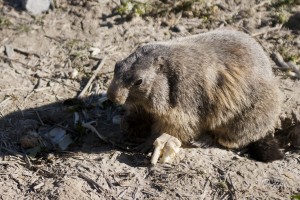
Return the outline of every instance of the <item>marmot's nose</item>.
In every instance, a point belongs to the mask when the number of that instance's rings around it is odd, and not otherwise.
[[[116,92],[114,92],[109,89],[107,91],[107,98],[113,102],[117,104],[124,104],[126,100],[126,96],[122,94],[119,94],[118,96],[118,92],[114,91]]]
[[[107,91],[107,95],[108,99],[117,104],[124,104],[127,98],[128,94],[128,89],[117,86],[115,82],[113,81],[112,81]]]
[[[116,94],[111,92],[107,92],[107,95],[108,99],[117,104],[124,104],[126,100],[126,97],[121,95],[116,95]]]

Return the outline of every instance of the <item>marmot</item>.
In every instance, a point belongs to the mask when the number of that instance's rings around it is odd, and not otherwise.
[[[107,93],[109,99],[119,104],[125,104],[128,110],[127,114],[123,119],[134,119],[134,115],[147,119],[143,128],[148,127],[152,135],[158,136],[165,133],[178,138],[182,143],[187,143],[198,138],[203,134],[212,133],[216,136],[218,143],[225,147],[234,149],[249,146],[251,156],[258,160],[267,162],[279,159],[283,157],[272,134],[281,109],[281,95],[277,81],[274,77],[269,59],[261,46],[250,36],[242,32],[229,30],[216,30],[210,32],[172,40],[147,44],[137,48],[133,53],[123,60],[116,63],[114,71],[114,76]]]

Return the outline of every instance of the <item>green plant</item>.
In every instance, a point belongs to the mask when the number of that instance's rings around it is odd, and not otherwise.
[[[300,194],[296,195],[292,195],[291,198],[291,199],[296,200],[300,200]]]
[[[12,23],[6,18],[4,16],[0,15],[0,28],[4,28],[9,27]]]

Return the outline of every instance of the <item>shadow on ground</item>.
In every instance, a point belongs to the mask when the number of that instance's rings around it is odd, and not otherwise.
[[[70,99],[60,102],[50,104],[35,108],[31,108],[26,110],[22,110],[8,114],[0,119],[0,156],[4,156],[12,154],[18,154],[20,157],[33,152],[30,151],[36,147],[32,147],[26,148],[21,146],[20,139],[25,135],[33,135],[38,136],[40,149],[38,152],[34,152],[36,157],[45,157],[50,153],[55,153],[65,155],[78,152],[97,153],[110,151],[122,148],[122,146],[118,144],[118,141],[122,142],[122,134],[119,128],[119,125],[112,124],[112,117],[119,110],[110,105],[96,106],[98,97],[93,96],[82,100],[74,99]],[[59,128],[65,130],[71,137],[73,141],[71,145],[66,150],[62,150],[55,146],[47,145],[47,139],[45,135],[55,128]],[[93,125],[99,133],[110,141],[107,143],[103,141],[93,132],[87,131],[88,130],[79,124],[74,122],[77,117],[81,123],[94,121]],[[127,150],[124,146],[123,150]],[[105,103],[110,104],[110,102]]]
[[[22,1],[20,0],[3,0],[4,4],[4,5],[9,6],[19,11],[25,10],[23,8],[23,6]]]

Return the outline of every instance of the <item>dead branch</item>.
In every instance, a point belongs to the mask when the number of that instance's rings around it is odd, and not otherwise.
[[[29,52],[25,50],[17,48],[14,48],[14,51],[21,54],[26,55],[24,56],[29,56],[33,55],[39,58],[42,57],[38,54],[33,52]]]
[[[82,98],[89,87],[94,79],[95,79],[99,71],[100,71],[104,64],[106,58],[104,57],[101,61],[101,63],[99,60],[98,65],[98,66],[94,72],[92,76],[89,80],[85,87],[83,89],[78,96],[79,99]]]
[[[289,62],[285,62],[283,58],[278,52],[274,52],[272,55],[273,59],[278,66],[279,64],[279,69],[288,71],[292,71],[295,72],[295,77],[299,79],[300,79],[300,67],[297,66],[297,65],[290,61]]]
[[[79,173],[79,177],[83,178],[85,180],[91,185],[95,188],[96,188],[99,193],[102,193],[104,190],[99,184],[90,178],[88,177],[84,174],[83,173]]]
[[[279,30],[282,28],[282,25],[281,25],[274,27],[270,28],[266,28],[263,30],[259,31],[255,33],[252,33],[251,36],[254,37],[265,34],[266,33],[267,33]]]
[[[200,199],[200,200],[204,200],[207,194],[208,188],[210,182],[210,178],[211,177],[207,178],[206,183],[205,182],[203,193]]]
[[[93,120],[92,122],[82,123],[82,127],[84,127],[88,129],[97,134],[98,137],[102,140],[107,143],[109,143],[109,141],[102,135],[97,131],[95,127],[90,124],[94,123]]]
[[[34,67],[24,63],[15,59],[12,59],[6,56],[4,56],[0,55],[0,59],[1,58],[5,60],[9,60],[7,61],[12,62],[18,63],[31,69],[35,68]]]

